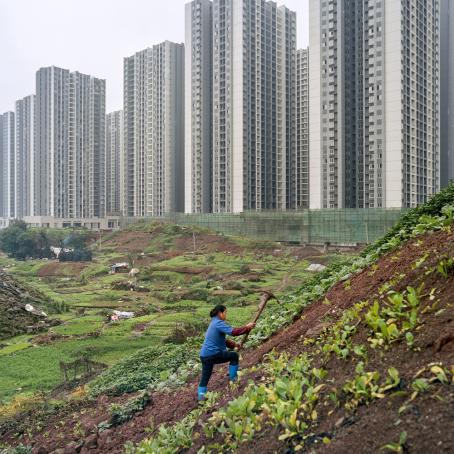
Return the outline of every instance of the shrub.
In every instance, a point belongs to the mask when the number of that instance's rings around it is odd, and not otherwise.
[[[92,252],[86,249],[74,249],[76,250],[64,252],[66,251],[61,251],[60,255],[59,256],[59,261],[64,262],[75,262],[92,261]]]
[[[173,329],[171,334],[164,340],[165,343],[178,344],[184,344],[189,337],[194,337],[199,335],[205,332],[208,326],[207,322],[199,321],[194,322],[185,322],[177,323]]]
[[[251,270],[249,266],[247,264],[243,264],[242,266],[241,264],[240,271],[239,269],[240,274],[247,274],[251,272]]]

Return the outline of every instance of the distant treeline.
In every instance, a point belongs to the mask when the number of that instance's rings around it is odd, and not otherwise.
[[[61,248],[59,259],[62,261],[92,261],[92,253],[87,247],[90,236],[89,231],[77,230],[71,230],[35,228],[30,228],[24,221],[16,220],[11,223],[9,227],[0,231],[0,250],[9,256],[18,260],[52,258],[57,258],[51,248]]]

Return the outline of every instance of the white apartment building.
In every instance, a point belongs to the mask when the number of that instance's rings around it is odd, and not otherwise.
[[[296,143],[295,127],[296,115],[296,14],[283,6],[279,7],[272,1],[242,0],[233,1],[213,0],[213,105],[212,208],[214,212],[241,212],[245,210],[284,209],[290,207],[291,180],[287,177],[294,158]]]
[[[40,184],[35,179],[35,95],[30,95],[20,100],[16,101],[15,110],[15,164],[15,217],[21,219],[25,216],[34,216],[35,202],[35,184]]]
[[[212,47],[213,43],[212,12],[212,2],[208,0],[195,0],[185,5],[185,213],[206,213],[212,211],[212,149],[213,145],[212,132]]]
[[[124,59],[124,163],[122,171],[124,172],[124,189],[122,193],[122,211],[125,216],[161,216],[166,213],[184,211],[184,46],[166,41]]]
[[[36,75],[36,99],[35,172],[35,216],[49,216],[57,218],[82,218],[105,217],[105,80],[55,67],[48,67],[39,69]]]
[[[454,87],[453,83],[454,79],[454,3],[450,0],[441,0],[441,16],[440,20],[441,28],[441,113],[440,117],[441,135],[441,183],[442,187],[446,186],[448,182],[454,179]]]
[[[295,181],[293,189],[291,208],[300,209],[305,209],[309,208],[309,48],[297,50],[297,61],[296,65],[297,69],[296,86],[296,149],[295,160],[290,170],[292,177]]]
[[[309,114],[310,120],[310,208],[377,207],[412,207],[424,202],[440,188],[440,143],[439,124],[440,64],[439,33],[440,9],[439,0],[310,0]]]
[[[0,116],[0,217],[7,218],[15,218],[15,135],[14,112],[7,112]]]
[[[123,118],[123,111],[121,110],[107,114],[106,119],[106,211],[107,215],[112,215],[120,213],[121,209],[120,200],[120,196],[124,183],[121,177],[121,169],[123,165],[124,149]]]

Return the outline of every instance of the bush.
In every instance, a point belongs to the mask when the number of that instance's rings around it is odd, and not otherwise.
[[[13,221],[11,225],[0,232],[0,249],[11,257],[12,257],[18,260],[25,260],[28,258],[52,258],[53,254],[50,248],[50,243],[48,237],[43,229],[32,229],[28,228],[27,224],[22,221]]]
[[[251,272],[251,270],[249,266],[247,264],[243,264],[242,266],[241,264],[240,271],[239,269],[240,274],[247,274]]]
[[[235,281],[229,281],[231,282],[226,282],[224,285],[224,289],[227,290],[232,290],[241,291],[245,289],[245,287],[241,282]]]
[[[208,323],[201,321],[197,321],[195,322],[185,322],[177,323],[171,333],[164,341],[164,343],[179,344],[184,344],[189,337],[194,337],[203,334],[206,330],[208,326]]]
[[[92,252],[86,249],[73,249],[75,250],[66,252],[62,250],[59,256],[59,261],[64,262],[81,262],[92,261]]]
[[[195,288],[197,289],[193,289],[189,290],[180,296],[180,299],[186,300],[207,301],[207,298],[208,300],[210,294],[208,290],[203,288]]]
[[[393,238],[402,233],[409,233],[418,223],[421,217],[425,215],[430,216],[440,216],[444,207],[448,205],[454,205],[454,181],[447,188],[436,194],[426,203],[410,210],[406,214],[402,216],[397,224],[387,232],[387,234],[369,246],[363,251],[362,256],[364,257],[387,243]]]

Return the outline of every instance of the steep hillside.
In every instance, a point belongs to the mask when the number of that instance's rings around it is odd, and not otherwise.
[[[43,296],[34,290],[27,288],[5,272],[0,271],[0,340],[5,339],[23,333],[36,331],[47,327],[46,321],[46,317],[39,315],[40,309],[44,302]],[[37,309],[36,314],[26,310],[26,304],[31,305]]]
[[[36,413],[29,414],[19,440],[14,437],[18,427],[3,434],[3,440],[15,445],[19,442],[42,454],[53,452],[110,453],[126,453],[289,452],[408,452],[454,452],[454,232],[454,190],[452,186],[423,207],[410,212],[390,234],[349,263],[336,263],[287,296],[281,304],[269,307],[242,354],[240,381],[234,385],[228,385],[225,367],[218,366],[208,386],[213,392],[201,407],[195,402],[198,366],[194,360],[200,339],[193,340],[158,358],[150,352],[151,360],[143,353],[115,366],[95,383],[88,386],[89,399],[73,403],[72,407],[48,413],[37,428]],[[154,372],[145,374],[144,363]]]

